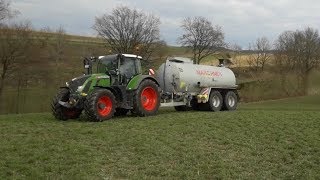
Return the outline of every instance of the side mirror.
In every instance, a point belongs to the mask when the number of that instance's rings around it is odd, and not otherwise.
[[[91,62],[96,62],[98,58],[96,57],[90,57]]]
[[[83,61],[84,67],[86,69],[87,73],[85,74],[91,74],[92,72],[90,59],[85,58]]]

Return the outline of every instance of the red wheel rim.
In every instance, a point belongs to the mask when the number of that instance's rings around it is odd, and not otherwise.
[[[97,105],[98,113],[102,116],[107,116],[111,113],[112,107],[112,101],[110,97],[107,96],[103,96],[99,98]]]
[[[141,101],[142,105],[145,110],[150,111],[154,110],[157,104],[157,100],[158,100],[157,94],[155,89],[149,86],[145,88],[144,88],[141,94]]]

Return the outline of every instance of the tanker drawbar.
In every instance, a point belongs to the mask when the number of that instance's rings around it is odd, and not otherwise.
[[[156,74],[157,79],[162,90],[161,97],[161,106],[173,106],[178,110],[186,110],[192,108],[202,110],[211,110],[215,111],[224,110],[235,110],[237,106],[238,98],[237,88],[235,75],[229,68],[222,66],[217,67],[213,66],[192,64],[192,60],[185,58],[175,57],[173,58],[168,58],[168,60],[160,66]]]

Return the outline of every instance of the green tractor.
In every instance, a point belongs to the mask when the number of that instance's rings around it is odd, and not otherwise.
[[[101,56],[97,58],[86,58],[84,61],[84,65],[87,70],[86,74],[68,81],[65,87],[61,87],[59,91],[52,100],[52,112],[55,118],[62,120],[75,119],[79,117],[83,110],[90,121],[103,121],[119,115],[126,115],[129,111],[139,116],[147,116],[156,114],[160,105],[160,91],[159,84],[153,76],[147,75],[142,75],[141,64],[142,57],[129,54],[117,54],[115,55]]]

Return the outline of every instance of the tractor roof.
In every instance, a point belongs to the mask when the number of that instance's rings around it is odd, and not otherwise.
[[[142,59],[142,57],[137,55],[131,54],[122,54],[123,56],[128,57],[135,57],[141,59]]]
[[[124,56],[124,57],[137,58],[142,59],[142,57],[137,55],[131,54],[120,54]],[[114,54],[114,55],[100,56],[99,55],[98,59],[101,59],[105,57],[115,57],[119,54]]]

